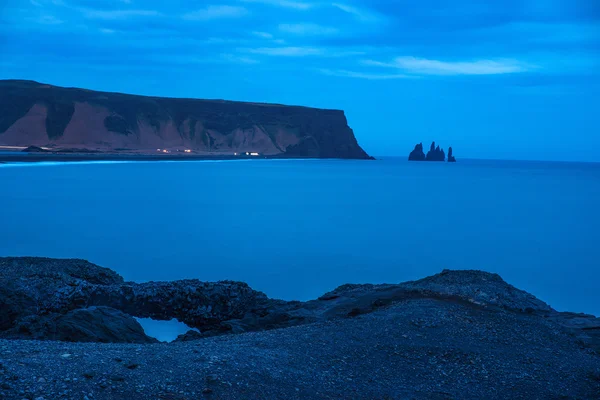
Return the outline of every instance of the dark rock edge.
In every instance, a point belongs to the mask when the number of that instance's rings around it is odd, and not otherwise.
[[[263,293],[253,290],[245,283],[229,281],[207,282],[196,280],[139,283],[127,282],[115,272],[80,259],[60,259],[25,257],[0,258],[0,338],[73,341],[77,342],[152,343],[157,341],[145,335],[141,327],[133,317],[151,318],[159,320],[177,319],[201,331],[180,336],[181,341],[200,339],[209,336],[268,330],[356,316],[366,314],[401,301],[426,298],[452,302],[492,311],[499,310],[542,317],[573,334],[579,342],[600,352],[600,319],[590,315],[557,311],[534,296],[507,283],[497,274],[472,270],[444,270],[438,274],[418,280],[395,284],[346,284],[314,300],[305,302],[270,299]]]

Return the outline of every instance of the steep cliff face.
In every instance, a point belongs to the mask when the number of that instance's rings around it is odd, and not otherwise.
[[[370,158],[359,145],[342,111],[270,104],[235,102],[231,101],[165,98],[98,92],[82,89],[64,88],[28,81],[0,80],[0,145],[17,146],[48,146],[60,148],[79,148],[103,151],[121,151],[156,152],[158,148],[174,151],[188,149],[200,154],[232,154],[236,152],[255,152],[267,155],[283,154],[301,157],[344,158]]]

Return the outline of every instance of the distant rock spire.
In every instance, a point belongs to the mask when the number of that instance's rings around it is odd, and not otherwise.
[[[423,144],[421,143],[415,146],[414,150],[410,153],[409,157],[409,161],[425,161],[425,155],[423,149]]]
[[[448,152],[448,162],[456,162],[456,158],[453,155],[453,151],[452,147],[449,147]]]
[[[435,142],[432,142],[430,149],[426,156],[426,161],[445,161],[445,155],[444,151],[440,149],[439,144],[436,148],[436,146]]]
[[[409,156],[409,161],[440,161],[442,162],[446,160],[446,155],[444,150],[438,145],[433,141],[426,156],[424,153],[422,143],[417,144],[414,149]],[[451,146],[448,151],[448,162],[457,162],[453,155],[453,151]]]

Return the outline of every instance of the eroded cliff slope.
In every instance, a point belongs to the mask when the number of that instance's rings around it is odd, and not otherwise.
[[[300,157],[365,159],[370,157],[358,144],[352,130],[348,125],[343,111],[271,104],[234,102],[230,101],[150,97],[58,87],[30,81],[0,80],[0,146],[46,146],[52,148],[97,150],[109,152],[126,151],[151,153],[160,148],[172,152],[189,150],[197,154],[232,154],[236,152],[255,152],[266,155],[280,154]]]

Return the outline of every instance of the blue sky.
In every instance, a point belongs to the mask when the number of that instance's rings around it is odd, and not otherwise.
[[[230,0],[226,1],[160,0],[3,0],[0,10],[0,78],[31,79],[52,84],[140,94],[259,101],[344,109],[361,145],[372,155],[407,155],[416,142],[437,140],[443,147],[454,146],[456,157],[483,158],[600,161],[600,0],[447,0]]]

